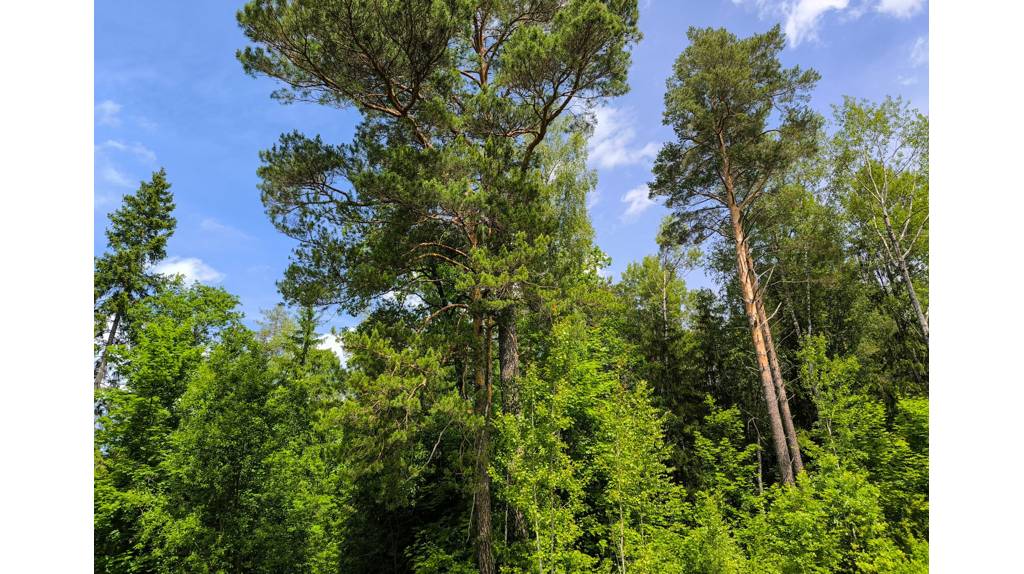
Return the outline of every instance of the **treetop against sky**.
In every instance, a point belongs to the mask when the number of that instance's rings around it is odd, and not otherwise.
[[[97,0],[95,13],[95,175],[94,248],[100,254],[105,245],[106,214],[153,171],[165,166],[176,198],[178,227],[160,269],[223,286],[239,296],[250,322],[279,301],[275,285],[287,264],[292,241],[276,231],[264,213],[257,188],[258,151],[272,145],[281,133],[297,129],[335,144],[350,141],[359,118],[357,112],[301,103],[282,105],[269,96],[279,86],[267,79],[246,76],[234,53],[248,44],[234,18],[242,3],[186,1],[160,4]],[[606,273],[616,278],[628,264],[656,251],[655,235],[666,210],[647,196],[652,164],[661,145],[672,138],[670,129],[662,125],[663,95],[673,62],[686,45],[688,26],[724,27],[741,37],[764,31],[779,22],[787,35],[787,45],[781,56],[784,65],[814,68],[822,75],[812,95],[811,107],[828,116],[844,95],[875,100],[898,94],[926,114],[928,110],[928,20],[925,0],[641,0],[640,27],[644,37],[633,50],[628,93],[595,110],[597,125],[589,144],[589,164],[599,175],[597,190],[587,200],[598,244],[613,260]],[[686,277],[691,286],[708,286],[711,281],[696,270]],[[334,326],[352,325],[352,318],[335,318]]]

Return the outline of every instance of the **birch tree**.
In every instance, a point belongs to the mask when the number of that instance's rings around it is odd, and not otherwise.
[[[877,104],[847,97],[835,110],[837,131],[832,141],[835,165],[836,188],[856,232],[867,244],[875,246],[876,258],[883,276],[897,277],[902,285],[926,344],[929,336],[927,303],[918,291],[927,285],[928,253],[928,118],[900,98],[888,98]]]

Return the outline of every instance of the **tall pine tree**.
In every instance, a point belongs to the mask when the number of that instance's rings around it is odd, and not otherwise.
[[[758,279],[747,236],[752,232],[751,218],[761,196],[770,190],[774,177],[780,176],[797,160],[813,152],[820,120],[807,106],[808,93],[819,77],[814,70],[784,69],[777,58],[786,41],[778,25],[766,33],[740,39],[724,29],[689,29],[690,44],[676,61],[666,94],[664,122],[673,128],[678,139],[663,146],[656,163],[652,195],[667,196],[667,206],[675,211],[667,231],[669,238],[678,242],[701,241],[714,232],[733,244],[735,252],[737,276],[756,354],[781,481],[791,484],[802,467],[800,451]]]

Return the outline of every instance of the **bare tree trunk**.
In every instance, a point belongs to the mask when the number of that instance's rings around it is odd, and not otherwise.
[[[779,404],[762,329],[760,325],[757,302],[749,269],[745,235],[742,225],[740,209],[734,202],[730,201],[729,209],[734,236],[739,279],[745,311],[749,322],[765,399],[774,449],[776,454],[781,479],[784,484],[793,484],[793,469],[779,408]]]
[[[907,288],[909,297],[916,314],[918,321],[927,346],[929,339],[929,328],[928,319],[924,312],[917,296],[909,270],[905,258],[901,257],[898,262],[904,282]]]
[[[108,337],[105,345],[101,352],[100,359],[96,367],[94,374],[94,390],[99,390],[102,382],[105,380],[107,371],[108,353],[109,349],[114,343],[121,317],[120,311],[116,311],[114,317]]]
[[[923,336],[927,346],[929,339],[929,330],[928,319],[924,312],[916,293],[906,260],[902,242],[897,240],[887,208],[883,204],[883,219],[892,248],[889,254],[900,271],[903,281],[907,288],[908,295],[916,315]]]
[[[787,439],[795,475],[803,471],[803,465],[801,451],[789,403],[788,395],[780,367],[773,338],[763,307],[763,303],[759,303],[759,319],[763,329],[769,356],[769,361],[776,384],[782,419]]]
[[[493,549],[493,542],[491,502],[489,467],[490,447],[490,428],[492,393],[490,382],[490,326],[484,326],[484,318],[478,316],[474,320],[474,330],[477,340],[476,370],[475,375],[477,390],[476,413],[484,418],[477,438],[476,467],[476,483],[474,491],[477,534],[477,547],[478,569],[481,574],[496,574],[496,567]]]
[[[791,320],[797,336],[798,340],[803,339],[802,331],[799,322],[795,313],[795,308],[787,286],[785,282],[786,280],[784,275],[782,275],[780,270],[780,282],[781,286],[780,290],[783,302],[789,312]]]
[[[758,495],[761,496],[763,495],[763,480],[762,476],[763,472],[763,467],[761,451],[760,441],[759,439],[756,451],[757,467],[757,472],[755,476],[758,489]]]
[[[753,259],[750,253],[749,246],[745,244],[744,249],[751,279],[753,284],[756,296],[755,306],[758,314],[758,322],[761,328],[767,351],[780,408],[780,412],[785,432],[791,460],[795,474],[799,474],[803,469],[802,456],[791,413],[785,382],[782,375],[770,326],[764,307],[763,293],[761,292]]]
[[[669,271],[665,262],[663,262],[661,275],[662,279],[661,292],[661,339],[659,347],[662,365],[668,366],[669,361],[669,334],[668,311],[667,291],[669,279]],[[659,379],[656,384],[658,392],[665,394],[669,385],[667,371],[664,367],[659,370]]]
[[[500,372],[500,381],[504,401],[505,413],[516,415],[521,413],[521,403],[519,385],[519,359],[516,320],[514,309],[510,308],[503,313],[499,320],[498,327],[498,337]],[[525,518],[521,510],[517,507],[511,507],[511,514],[513,525],[513,538],[518,539],[525,539],[528,535]],[[521,448],[517,448],[517,454],[522,455]]]

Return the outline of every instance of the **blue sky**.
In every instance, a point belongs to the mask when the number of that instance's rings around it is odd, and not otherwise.
[[[233,54],[246,44],[233,15],[243,2],[187,0],[155,3],[126,0],[95,1],[95,251],[105,249],[106,214],[154,170],[165,166],[176,197],[178,228],[169,245],[166,269],[183,272],[207,283],[221,285],[239,297],[250,321],[280,300],[274,285],[286,266],[292,242],[274,230],[263,213],[257,186],[258,151],[271,145],[280,133],[295,129],[336,142],[349,141],[359,116],[353,111],[329,109],[310,104],[281,105],[269,97],[275,83],[245,76]],[[599,184],[588,202],[599,245],[613,260],[609,272],[617,277],[628,264],[656,251],[654,237],[665,209],[645,198],[653,156],[672,133],[661,124],[663,90],[673,62],[685,46],[687,26],[725,27],[741,37],[762,31],[781,22],[790,41],[782,55],[784,64],[816,68],[822,75],[811,104],[825,114],[846,95],[878,100],[887,95],[901,95],[928,113],[928,3],[917,0],[640,0],[643,41],[634,49],[629,92],[598,110],[599,125],[591,142],[591,166],[599,172]],[[686,278],[691,287],[711,285],[698,270]],[[333,317],[328,324],[339,327],[354,323],[351,318]]]

